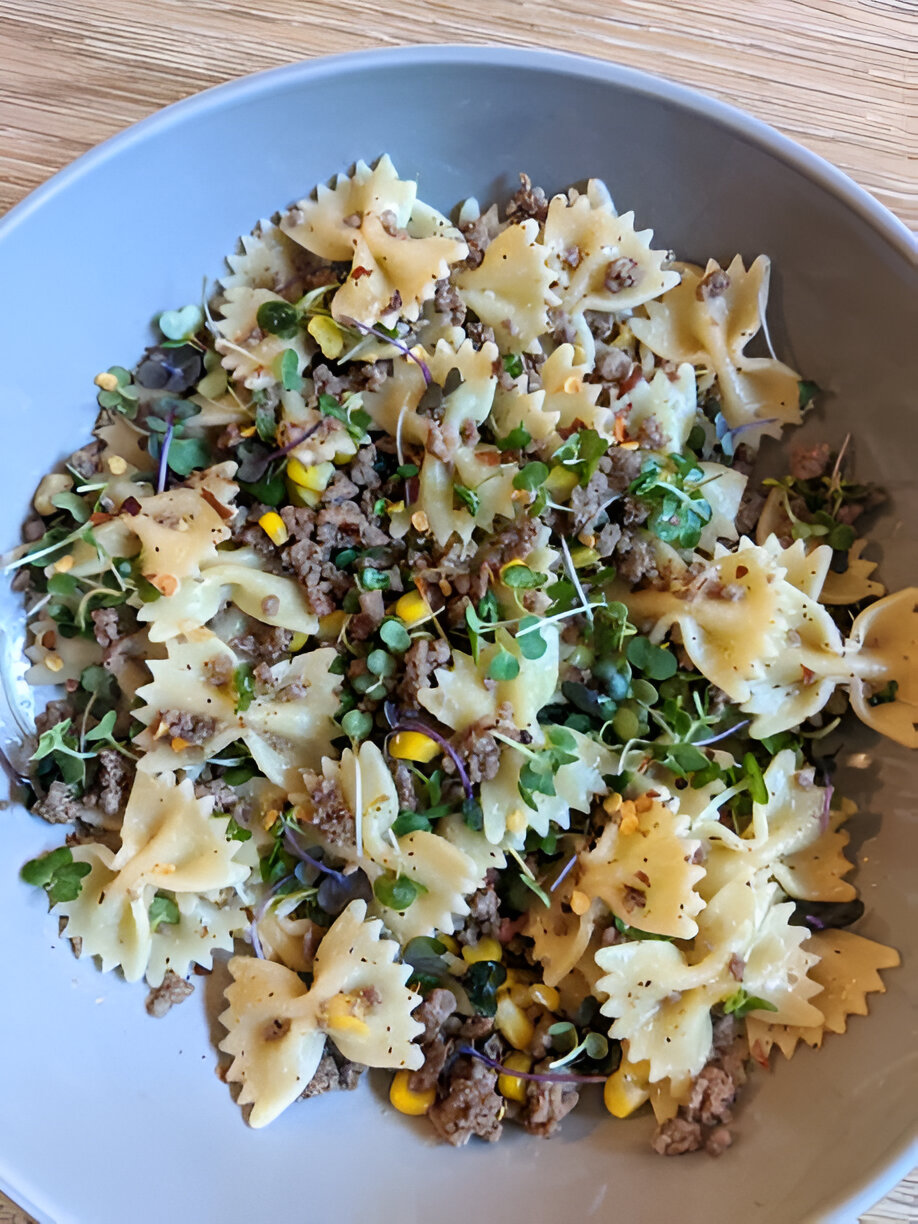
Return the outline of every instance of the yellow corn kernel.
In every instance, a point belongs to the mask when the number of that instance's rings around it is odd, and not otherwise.
[[[620,835],[629,836],[637,831],[640,826],[640,821],[638,816],[633,808],[627,811],[622,808],[623,814],[619,826]]]
[[[410,1116],[422,1116],[426,1114],[436,1099],[436,1089],[432,1087],[428,1090],[421,1092],[414,1091],[408,1086],[412,1072],[405,1070],[396,1072],[390,1085],[389,1096],[390,1102],[395,1109],[401,1113]]]
[[[111,473],[116,476],[123,475],[127,470],[127,463],[124,458],[118,455],[111,455],[107,461],[107,465]]]
[[[369,1025],[351,1012],[349,1002],[344,998],[340,996],[331,1000],[324,1010],[324,1026],[328,1029],[342,1033],[351,1033],[362,1036],[366,1035],[369,1031]]]
[[[579,916],[586,914],[590,907],[591,903],[590,897],[585,893],[576,889],[572,894],[570,900],[571,909],[573,913]]]
[[[506,983],[498,989],[497,998],[507,996],[518,1008],[525,1009],[532,1005],[531,988],[527,983],[517,981]]]
[[[287,475],[295,484],[304,489],[316,492],[321,492],[325,490],[335,471],[335,465],[329,461],[318,463],[307,467],[295,457],[291,457],[287,464]]]
[[[611,815],[618,811],[622,806],[623,801],[622,796],[618,793],[614,792],[605,798],[602,805],[604,810],[607,814]]]
[[[550,470],[544,486],[550,496],[557,501],[566,501],[578,483],[578,476],[571,470],[557,463]]]
[[[577,394],[582,388],[582,382],[578,375],[571,374],[564,380],[563,389],[566,394]]]
[[[583,546],[579,546],[570,550],[571,556],[571,560],[575,568],[580,569],[596,563],[600,560],[598,552],[592,547]]]
[[[67,554],[54,562],[52,567],[56,573],[67,573],[74,567],[74,558],[71,554]]]
[[[53,653],[47,655],[44,661],[46,667],[51,671],[55,673],[61,671],[63,667],[63,661],[59,655]]]
[[[437,933],[435,937],[449,952],[456,956],[460,956],[460,947],[457,940],[451,935],[443,933]]]
[[[400,731],[391,737],[388,749],[390,756],[396,759],[413,761],[420,763],[428,763],[443,751],[440,746],[435,740],[420,732],[408,731]]]
[[[254,436],[256,432],[256,427],[252,425],[240,429],[240,436],[244,438],[250,438]]]
[[[278,810],[274,809],[269,809],[265,814],[262,820],[262,825],[266,832],[271,829],[278,819],[280,814]]]
[[[337,610],[320,618],[318,635],[321,640],[326,641],[337,640],[347,619],[347,614],[342,610]]]
[[[119,386],[117,378],[111,372],[101,372],[94,377],[94,384],[104,391],[111,392],[115,391]]]
[[[395,613],[408,627],[412,627],[429,618],[432,614],[431,608],[419,591],[415,590],[404,593],[397,601],[395,607]]]
[[[603,1098],[606,1109],[616,1118],[625,1118],[634,1112],[649,1099],[648,1077],[649,1073],[649,1063],[645,1061],[633,1064],[623,1060],[617,1071],[608,1077],[604,1086]]]
[[[334,360],[340,356],[344,349],[345,342],[343,332],[332,319],[318,315],[312,317],[307,325],[307,330],[317,343],[325,357]]]
[[[532,1001],[544,1007],[550,1011],[555,1012],[560,1008],[560,997],[558,992],[555,988],[543,983],[534,983],[530,991]]]
[[[653,806],[654,800],[652,796],[646,793],[637,797],[634,801],[634,809],[637,814],[645,813],[651,810]]]
[[[471,964],[483,961],[490,961],[501,962],[503,949],[499,941],[491,937],[483,937],[476,945],[465,945],[462,949],[462,956],[466,963]]]
[[[173,752],[179,753],[190,747],[190,742],[180,736],[176,736],[171,739],[170,746]]]
[[[498,998],[495,1020],[495,1026],[513,1047],[519,1050],[526,1051],[534,1037],[534,1025],[525,1012],[506,994]]]
[[[321,500],[321,494],[312,490],[302,488],[291,480],[286,480],[286,486],[289,500],[292,505],[301,507],[316,508]]]
[[[411,514],[411,524],[418,533],[425,534],[430,530],[430,526],[428,517],[425,511],[421,510]]]
[[[258,523],[274,544],[280,546],[287,542],[289,535],[286,525],[280,515],[274,511],[268,511],[258,519]]]
[[[517,808],[507,816],[506,823],[508,831],[514,834],[518,834],[524,832],[528,825],[528,820],[522,809]]]
[[[308,635],[304,633],[298,632],[293,634],[288,648],[291,653],[297,653],[302,650],[308,640]]]
[[[519,1077],[501,1073],[498,1078],[498,1090],[505,1098],[523,1103],[527,1097],[527,1082]],[[503,1065],[512,1071],[529,1072],[532,1065],[532,1060],[530,1056],[522,1052],[509,1054],[504,1060]]]

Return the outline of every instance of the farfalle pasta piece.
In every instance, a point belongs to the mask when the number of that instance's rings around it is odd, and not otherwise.
[[[675,812],[657,799],[637,804],[631,821],[607,824],[595,848],[580,856],[578,888],[590,898],[598,898],[624,923],[648,932],[677,939],[690,939],[698,932],[695,917],[705,904],[696,887],[705,874],[705,868],[693,861],[702,843],[690,835],[688,818]]]
[[[268,290],[275,294],[289,291],[290,286],[298,286],[301,280],[304,259],[301,246],[295,242],[276,225],[267,220],[261,220],[250,235],[243,235],[240,240],[241,250],[228,255],[226,260],[231,272],[220,278],[220,284],[226,290],[240,286]],[[329,281],[333,281],[333,273],[329,269]]]
[[[533,940],[533,958],[541,965],[543,979],[550,987],[559,987],[567,977],[577,969],[587,952],[601,906],[597,901],[582,915],[574,914],[569,905],[573,886],[571,879],[565,879],[558,888],[552,891],[550,908],[533,905],[528,911],[523,933]]]
[[[237,893],[233,889],[226,898],[219,892],[203,895],[192,893],[177,893],[175,899],[179,915],[178,923],[161,923],[152,934],[149,959],[145,977],[152,987],[160,984],[169,970],[183,977],[193,964],[211,970],[214,952],[233,952],[235,938],[249,925],[249,918]]]
[[[219,1019],[228,1032],[219,1048],[234,1057],[226,1079],[241,1083],[240,1105],[252,1104],[248,1123],[257,1128],[268,1124],[299,1097],[315,1073],[328,1035],[345,1057],[368,1066],[417,1069],[424,1058],[414,1040],[424,1027],[410,1015],[420,999],[406,984],[412,968],[395,961],[398,945],[381,937],[382,922],[366,917],[366,902],[354,901],[340,914],[323,939],[314,959],[312,987],[307,988],[296,973],[277,963],[238,956],[229,961],[233,981],[226,991],[228,1006]]]
[[[592,428],[608,441],[613,438],[616,412],[610,407],[600,406],[597,401],[602,390],[601,384],[586,383],[585,377],[590,371],[589,364],[576,361],[576,348],[571,344],[560,344],[541,366],[540,373],[544,395],[541,411],[554,422],[555,431],[560,427],[567,431],[575,426]],[[561,445],[563,438],[555,432],[552,449]]]
[[[523,753],[508,746],[503,746],[498,773],[493,779],[482,781],[480,791],[485,835],[493,845],[510,845],[521,849],[529,829],[543,837],[547,835],[552,822],[562,829],[570,828],[570,811],[589,812],[595,796],[609,793],[602,775],[614,772],[615,756],[607,746],[577,731],[568,731],[577,745],[572,751],[577,757],[576,761],[559,766],[553,777],[555,795],[533,794],[534,809],[525,803],[519,792],[520,770],[525,761]],[[534,741],[535,748],[544,741],[541,732]]]
[[[650,379],[641,378],[615,402],[615,411],[626,413],[625,420],[628,437],[637,438],[643,434],[653,440],[652,449],[665,453],[682,453],[686,448],[688,437],[697,416],[697,393],[694,367],[689,363],[683,361],[672,375],[659,368]]]
[[[456,731],[463,731],[482,718],[492,718],[497,721],[499,707],[506,704],[512,711],[513,722],[520,730],[529,730],[535,722],[538,712],[551,699],[558,682],[558,632],[554,625],[541,625],[540,632],[547,647],[541,658],[534,660],[519,656],[513,639],[506,635],[502,646],[494,645],[482,648],[477,665],[472,656],[456,650],[452,655],[452,667],[435,669],[436,686],[419,689],[418,700],[420,704],[442,722]],[[490,662],[500,648],[517,654],[520,666],[518,675],[513,680],[501,680],[492,685],[485,685],[484,680]]]
[[[566,314],[574,316],[589,310],[612,312],[629,311],[659,296],[679,283],[679,273],[673,269],[663,269],[670,253],[651,249],[652,230],[635,231],[633,212],[616,215],[604,186],[592,179],[589,192],[572,198],[559,194],[550,201],[543,237],[549,264],[555,278],[553,287]]]
[[[918,588],[910,587],[882,598],[861,612],[852,626],[851,641],[857,653],[848,655],[846,660],[851,667],[850,691],[852,708],[864,723],[891,739],[907,747],[918,747]],[[892,696],[891,700],[876,701],[874,694],[885,690]]]
[[[746,1017],[746,1030],[750,1048],[756,1056],[767,1057],[773,1045],[778,1045],[785,1057],[790,1058],[801,1040],[810,1047],[820,1047],[826,1033],[845,1033],[849,1015],[868,1015],[868,993],[885,993],[886,986],[878,971],[896,967],[901,963],[899,955],[895,950],[846,930],[821,930],[807,940],[807,950],[819,957],[809,971],[810,978],[822,988],[815,1001],[824,1018],[820,1024],[809,1026],[781,1025],[769,1022],[760,1015]]]
[[[477,268],[463,271],[455,276],[454,281],[464,301],[483,323],[492,328],[502,351],[540,353],[539,337],[549,330],[548,308],[559,304],[560,300],[550,287],[554,276],[546,261],[546,249],[538,242],[539,224],[533,219],[527,219],[500,232],[487,247],[483,261]]]
[[[658,356],[671,361],[709,368],[716,374],[723,414],[731,429],[759,421],[759,428],[744,436],[745,444],[754,446],[761,435],[780,436],[781,426],[800,422],[798,374],[788,366],[772,358],[744,356],[745,345],[761,330],[770,276],[770,260],[760,255],[746,271],[741,256],[735,258],[724,273],[713,259],[703,271],[684,265],[681,282],[659,301],[646,303],[647,319],[635,317],[630,324],[634,335]]]
[[[302,371],[308,360],[305,335],[301,330],[288,339],[259,328],[257,317],[259,309],[268,303],[285,301],[274,291],[237,284],[226,289],[219,308],[220,317],[214,320],[220,336],[214,346],[221,355],[223,367],[236,379],[252,390],[263,388],[279,382],[274,371],[274,363],[289,348],[297,354],[298,369]]]
[[[159,985],[167,967],[184,974],[191,959],[208,967],[213,948],[226,947],[227,931],[218,921],[212,929],[206,920],[211,911],[183,902],[180,906],[181,932],[172,937],[163,934],[160,944],[171,944],[168,965],[162,945],[153,957],[153,944],[159,933],[151,930],[149,908],[157,891],[194,895],[240,886],[250,873],[250,866],[237,860],[241,843],[226,839],[228,818],[213,815],[214,798],[196,799],[189,779],[177,784],[175,776],[167,773],[155,778],[138,770],[124,817],[121,846],[116,855],[105,846],[91,843],[73,847],[73,860],[91,865],[79,895],[73,900],[59,903],[58,912],[68,920],[67,937],[82,939],[82,955],[99,956],[103,973],[121,965],[127,981],[136,981],[146,973],[151,985]],[[228,910],[233,930],[242,925],[239,905]]]

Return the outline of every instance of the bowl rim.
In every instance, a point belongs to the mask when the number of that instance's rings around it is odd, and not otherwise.
[[[737,107],[681,83],[612,61],[570,52],[502,44],[429,44],[375,48],[325,55],[268,68],[211,86],[163,107],[92,147],[31,191],[0,219],[0,249],[33,214],[53,203],[57,196],[128,148],[172,126],[228,106],[244,105],[284,85],[304,79],[319,79],[396,64],[406,68],[435,65],[513,68],[618,85],[636,94],[661,99],[681,110],[698,114],[732,134],[755,145],[825,189],[871,227],[900,256],[918,272],[918,236],[874,196],[837,167],[768,124]],[[847,1224],[872,1207],[918,1164],[918,1122],[910,1134],[907,1129],[866,1180],[830,1196],[804,1224]],[[17,1199],[15,1187],[2,1178],[0,1183]]]

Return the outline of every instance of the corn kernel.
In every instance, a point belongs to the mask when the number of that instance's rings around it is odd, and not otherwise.
[[[307,331],[318,344],[324,356],[329,359],[336,360],[344,350],[344,336],[340,328],[332,319],[318,315],[312,317],[307,325]]]
[[[425,511],[417,511],[411,514],[411,524],[417,532],[424,534],[428,532],[430,528],[429,519]]]
[[[278,810],[274,809],[269,809],[265,814],[262,820],[262,826],[265,831],[269,831],[277,821],[280,814]]]
[[[116,476],[123,475],[127,470],[127,464],[123,457],[116,455],[111,455],[107,461],[107,465],[111,473]]]
[[[498,962],[502,959],[503,947],[497,940],[491,937],[484,937],[476,945],[465,945],[462,949],[462,956],[466,963],[471,964],[483,961],[494,961]]]
[[[460,947],[457,940],[451,935],[443,933],[437,933],[436,938],[449,952],[456,956],[460,956]]]
[[[641,795],[634,800],[634,809],[637,814],[645,813],[651,810],[653,806],[653,797],[646,793]]]
[[[401,760],[408,760],[420,763],[428,763],[443,751],[440,746],[435,740],[422,733],[411,731],[400,731],[391,737],[388,750],[391,757]]]
[[[614,792],[605,798],[602,805],[605,812],[610,816],[621,809],[623,802],[621,794]]]
[[[508,997],[518,1008],[525,1009],[532,1005],[531,989],[529,985],[523,982],[506,983],[497,990],[497,998]]]
[[[571,561],[575,568],[580,569],[597,563],[600,559],[598,552],[592,547],[582,546],[571,549]]]
[[[498,1078],[498,1090],[505,1098],[523,1103],[527,1097],[527,1085],[526,1081],[516,1076],[501,1074]],[[529,1072],[532,1065],[532,1060],[530,1056],[524,1053],[511,1053],[504,1060],[503,1065],[513,1071]]]
[[[553,466],[550,470],[544,486],[550,496],[557,501],[564,501],[568,499],[578,483],[578,476],[572,471],[559,464]]]
[[[182,737],[176,736],[171,739],[170,746],[173,752],[180,753],[190,746],[190,742]]]
[[[432,614],[431,608],[420,592],[415,590],[403,594],[395,604],[395,613],[408,627],[412,627],[429,618]]]
[[[633,1064],[623,1060],[617,1071],[608,1077],[604,1086],[603,1098],[606,1109],[616,1118],[624,1118],[630,1115],[649,1099],[648,1077],[649,1073],[649,1063],[645,1061]]]
[[[289,535],[286,525],[278,513],[270,510],[259,518],[258,523],[274,544],[280,546],[287,542]]]
[[[369,1031],[369,1027],[366,1022],[354,1014],[352,997],[343,994],[339,994],[330,999],[324,1007],[322,1019],[325,1028],[344,1033],[352,1033],[358,1035],[366,1035]]]
[[[48,654],[44,661],[47,668],[54,673],[61,671],[63,667],[63,661],[59,655],[55,654]]]
[[[436,1099],[436,1088],[434,1087],[422,1092],[413,1091],[409,1086],[411,1075],[410,1071],[403,1070],[396,1073],[390,1085],[389,1098],[392,1105],[397,1111],[408,1116],[422,1116],[426,1114]]]
[[[244,438],[249,438],[254,437],[257,428],[253,425],[251,425],[240,429],[240,436]]]
[[[291,457],[287,464],[287,476],[296,484],[302,488],[317,492],[321,492],[325,490],[335,471],[334,464],[328,461],[306,466],[295,457]]]
[[[337,640],[347,619],[347,614],[342,610],[336,610],[320,618],[318,635],[321,640],[326,641]]]
[[[101,372],[94,377],[94,384],[104,391],[111,392],[116,391],[119,385],[116,376],[109,372]]]
[[[536,983],[531,987],[530,992],[532,1001],[544,1007],[550,1011],[555,1012],[560,1008],[560,995],[556,989],[543,983]]]
[[[587,894],[576,889],[572,894],[570,900],[570,905],[573,912],[579,916],[586,914],[590,907],[591,901]]]
[[[506,820],[507,830],[515,835],[524,832],[528,825],[528,821],[524,812],[518,808],[509,814]]]
[[[636,832],[640,826],[639,818],[633,809],[628,811],[622,816],[619,827],[620,835],[629,836]]]
[[[308,635],[301,632],[295,632],[291,638],[288,649],[292,653],[296,653],[302,650],[308,640]]]
[[[289,500],[292,505],[301,507],[316,508],[321,500],[321,494],[313,490],[303,488],[291,480],[286,480],[286,486]]]
[[[496,1027],[513,1047],[519,1050],[527,1050],[534,1036],[534,1025],[525,1012],[507,995],[498,998],[495,1020]]]
[[[582,388],[582,380],[576,375],[571,373],[565,380],[563,384],[563,391],[567,394],[577,394]]]
[[[67,573],[74,567],[74,558],[71,554],[67,554],[53,563],[53,568],[56,573]]]

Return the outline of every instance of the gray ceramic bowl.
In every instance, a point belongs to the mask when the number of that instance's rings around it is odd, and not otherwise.
[[[889,586],[915,581],[917,277],[914,242],[902,226],[844,176],[752,119],[687,90],[606,63],[516,50],[430,47],[321,60],[246,79],[169,108],[80,160],[14,211],[0,229],[0,385],[6,451],[2,536],[12,542],[38,476],[86,437],[94,416],[92,375],[116,361],[131,363],[147,339],[154,312],[200,297],[202,274],[217,275],[222,256],[255,221],[353,162],[389,151],[403,176],[418,176],[422,198],[446,210],[470,192],[484,200],[507,193],[521,168],[551,191],[594,174],[606,179],[616,199],[685,258],[771,255],[775,265],[771,331],[780,353],[830,392],[815,428],[834,442],[853,431],[860,476],[882,480],[895,497],[877,532]],[[6,999],[0,1011],[0,1183],[44,1221],[60,1224],[146,1224],[165,1215],[178,1222],[375,1220],[401,1224],[572,1219],[790,1224],[806,1219],[853,1221],[914,1164],[917,921],[909,892],[916,855],[915,766],[905,753],[862,734],[845,747],[870,753],[871,769],[843,771],[842,786],[865,797],[859,882],[869,910],[859,930],[902,949],[904,966],[848,1034],[757,1077],[741,1106],[737,1142],[727,1157],[662,1160],[648,1153],[649,1118],[615,1123],[598,1107],[566,1122],[561,1137],[546,1143],[520,1135],[458,1151],[434,1147],[423,1127],[384,1110],[380,1087],[291,1109],[267,1131],[249,1131],[213,1067],[221,975],[204,978],[194,999],[162,1022],[145,1018],[141,991],[70,957],[41,898],[14,878],[22,860],[59,841],[59,833],[15,810],[3,814],[1,903]]]

